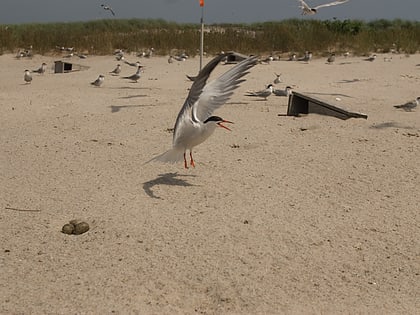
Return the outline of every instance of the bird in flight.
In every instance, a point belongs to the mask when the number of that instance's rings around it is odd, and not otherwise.
[[[106,10],[110,11],[113,16],[115,16],[115,13],[111,7],[105,4],[101,4],[101,7],[105,10]]]
[[[302,15],[313,15],[317,13],[319,8],[337,5],[345,3],[349,1],[350,0],[339,0],[324,4],[319,5],[312,8],[306,2],[302,0],[296,0],[300,2],[300,7],[302,10]]]
[[[212,135],[217,126],[230,130],[230,129],[222,123],[233,123],[218,116],[212,115],[214,111],[226,103],[232,95],[234,90],[245,80],[241,78],[248,74],[248,70],[257,64],[258,56],[251,56],[239,63],[211,82],[207,83],[208,78],[217,65],[227,56],[233,53],[228,53],[219,55],[213,59],[199,72],[192,85],[188,95],[177,117],[174,129],[173,140],[173,145],[171,149],[149,161],[157,161],[169,163],[173,163],[184,160],[184,167],[188,169],[187,156],[187,151],[189,151],[190,159],[190,164],[193,168],[195,164],[192,154],[192,149],[203,142]]]

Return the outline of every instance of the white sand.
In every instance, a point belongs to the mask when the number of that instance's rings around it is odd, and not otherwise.
[[[185,170],[183,164],[169,165],[144,162],[170,148],[172,135],[167,129],[172,128],[191,84],[184,75],[196,75],[199,58],[168,64],[167,57],[140,59],[146,69],[138,84],[109,75],[117,63],[113,56],[72,59],[76,63],[90,66],[89,70],[65,74],[53,74],[51,68],[56,57],[36,56],[32,59],[15,60],[11,54],[0,58],[0,197],[0,314],[382,314],[416,314],[420,308],[420,228],[419,224],[420,150],[420,110],[407,113],[392,106],[420,96],[420,55],[404,56],[394,55],[392,62],[384,62],[381,54],[375,62],[367,62],[358,57],[337,57],[335,64],[327,65],[324,59],[315,59],[309,64],[281,61],[255,66],[229,103],[216,112],[222,117],[235,122],[230,133],[221,129],[194,151],[197,168]],[[276,78],[274,73],[282,73],[283,82],[277,88],[293,85],[296,91],[306,92],[354,111],[366,113],[369,118],[344,120],[313,114],[297,118],[277,115],[287,113],[287,98],[271,96],[266,101],[244,96],[246,91],[261,89]],[[61,227],[74,217],[89,222],[91,229],[79,236],[61,234]],[[45,61],[50,67],[45,75],[34,74],[32,84],[24,84],[22,71],[36,69]],[[99,88],[89,85],[102,72],[106,82]],[[121,76],[132,75],[136,69],[124,64]],[[223,72],[231,65],[219,65],[214,74]],[[18,211],[9,208],[40,210],[36,211]]]

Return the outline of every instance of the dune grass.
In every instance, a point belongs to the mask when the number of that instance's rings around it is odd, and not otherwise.
[[[288,20],[248,24],[221,24],[205,25],[205,51],[209,54],[215,54],[221,51],[233,50],[246,54],[264,54],[312,51],[316,55],[324,55],[331,51],[340,52],[349,50],[358,55],[368,54],[374,52],[388,52],[392,49],[399,52],[411,54],[420,51],[420,22],[399,20],[378,20],[367,22],[356,20],[330,20],[322,21],[316,20],[290,19]],[[110,19],[85,22],[7,25],[0,25],[0,53],[9,53],[32,46],[34,53],[43,54],[53,53],[57,46],[74,47],[77,51],[91,54],[102,55],[110,54],[116,49],[123,49],[129,52],[136,52],[153,47],[156,55],[168,55],[177,50],[186,52],[191,55],[199,54],[200,24],[179,24],[162,20],[144,20],[140,19],[114,20]]]

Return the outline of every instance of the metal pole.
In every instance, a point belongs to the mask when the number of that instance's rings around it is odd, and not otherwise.
[[[204,17],[203,19],[204,13],[204,6],[201,6],[201,30],[200,47],[200,70],[201,72],[203,61],[203,53],[204,35]]]

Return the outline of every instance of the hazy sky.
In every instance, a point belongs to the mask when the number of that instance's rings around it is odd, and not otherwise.
[[[84,21],[109,18],[140,18],[163,19],[169,21],[181,23],[200,23],[201,11],[198,0],[64,0],[0,0],[1,4],[0,17],[0,24],[12,24],[39,22],[61,22]],[[420,0],[351,0],[344,4],[320,9],[316,16],[306,17],[301,17],[297,0],[204,0],[204,22],[208,24],[217,23],[248,23],[270,21],[276,21],[289,18],[322,19],[330,19],[334,17],[341,19],[352,19],[371,20],[383,18],[388,19],[420,20]],[[116,14],[114,17],[99,5],[103,3],[107,4],[112,7]],[[308,4],[314,6],[332,1],[333,0],[307,0]]]

